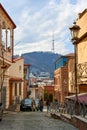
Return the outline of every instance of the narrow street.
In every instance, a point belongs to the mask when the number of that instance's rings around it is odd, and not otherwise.
[[[64,122],[57,119],[54,119],[49,116],[48,116],[46,112],[17,112],[19,113],[15,112],[10,112],[6,114],[5,113],[3,119],[0,123],[0,130],[79,130],[77,129],[73,126],[69,124]]]

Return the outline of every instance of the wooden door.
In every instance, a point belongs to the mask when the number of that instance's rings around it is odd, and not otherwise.
[[[12,83],[10,83],[9,90],[9,105],[12,105],[13,101],[12,103]]]

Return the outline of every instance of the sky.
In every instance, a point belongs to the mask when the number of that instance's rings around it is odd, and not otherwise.
[[[15,56],[16,54],[20,55],[24,53],[27,53],[37,51],[52,52],[64,55],[70,53],[74,51],[73,48],[73,46],[71,42],[71,36],[69,28],[78,17],[78,14],[82,12],[83,10],[87,8],[87,1],[85,0],[0,0],[0,1],[2,5],[9,15],[16,25],[16,28],[14,32],[14,52]],[[53,46],[53,40],[54,42],[54,49]]]

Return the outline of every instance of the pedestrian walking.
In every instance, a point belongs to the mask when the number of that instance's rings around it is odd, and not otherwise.
[[[32,110],[35,111],[35,101],[32,97]]]
[[[46,102],[47,110],[47,114],[50,108],[50,100],[48,98]]]
[[[40,110],[42,113],[43,111],[43,99],[41,98],[39,102]]]

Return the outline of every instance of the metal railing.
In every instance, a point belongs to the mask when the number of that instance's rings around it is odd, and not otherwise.
[[[55,103],[51,103],[50,108],[50,113],[58,114],[56,113],[64,114],[68,114],[72,116],[73,115],[75,115],[75,103],[71,102],[67,102],[63,105],[62,105],[57,102],[53,102]],[[78,103],[78,110],[79,116],[81,116],[85,118],[87,118],[87,104],[83,103]]]

